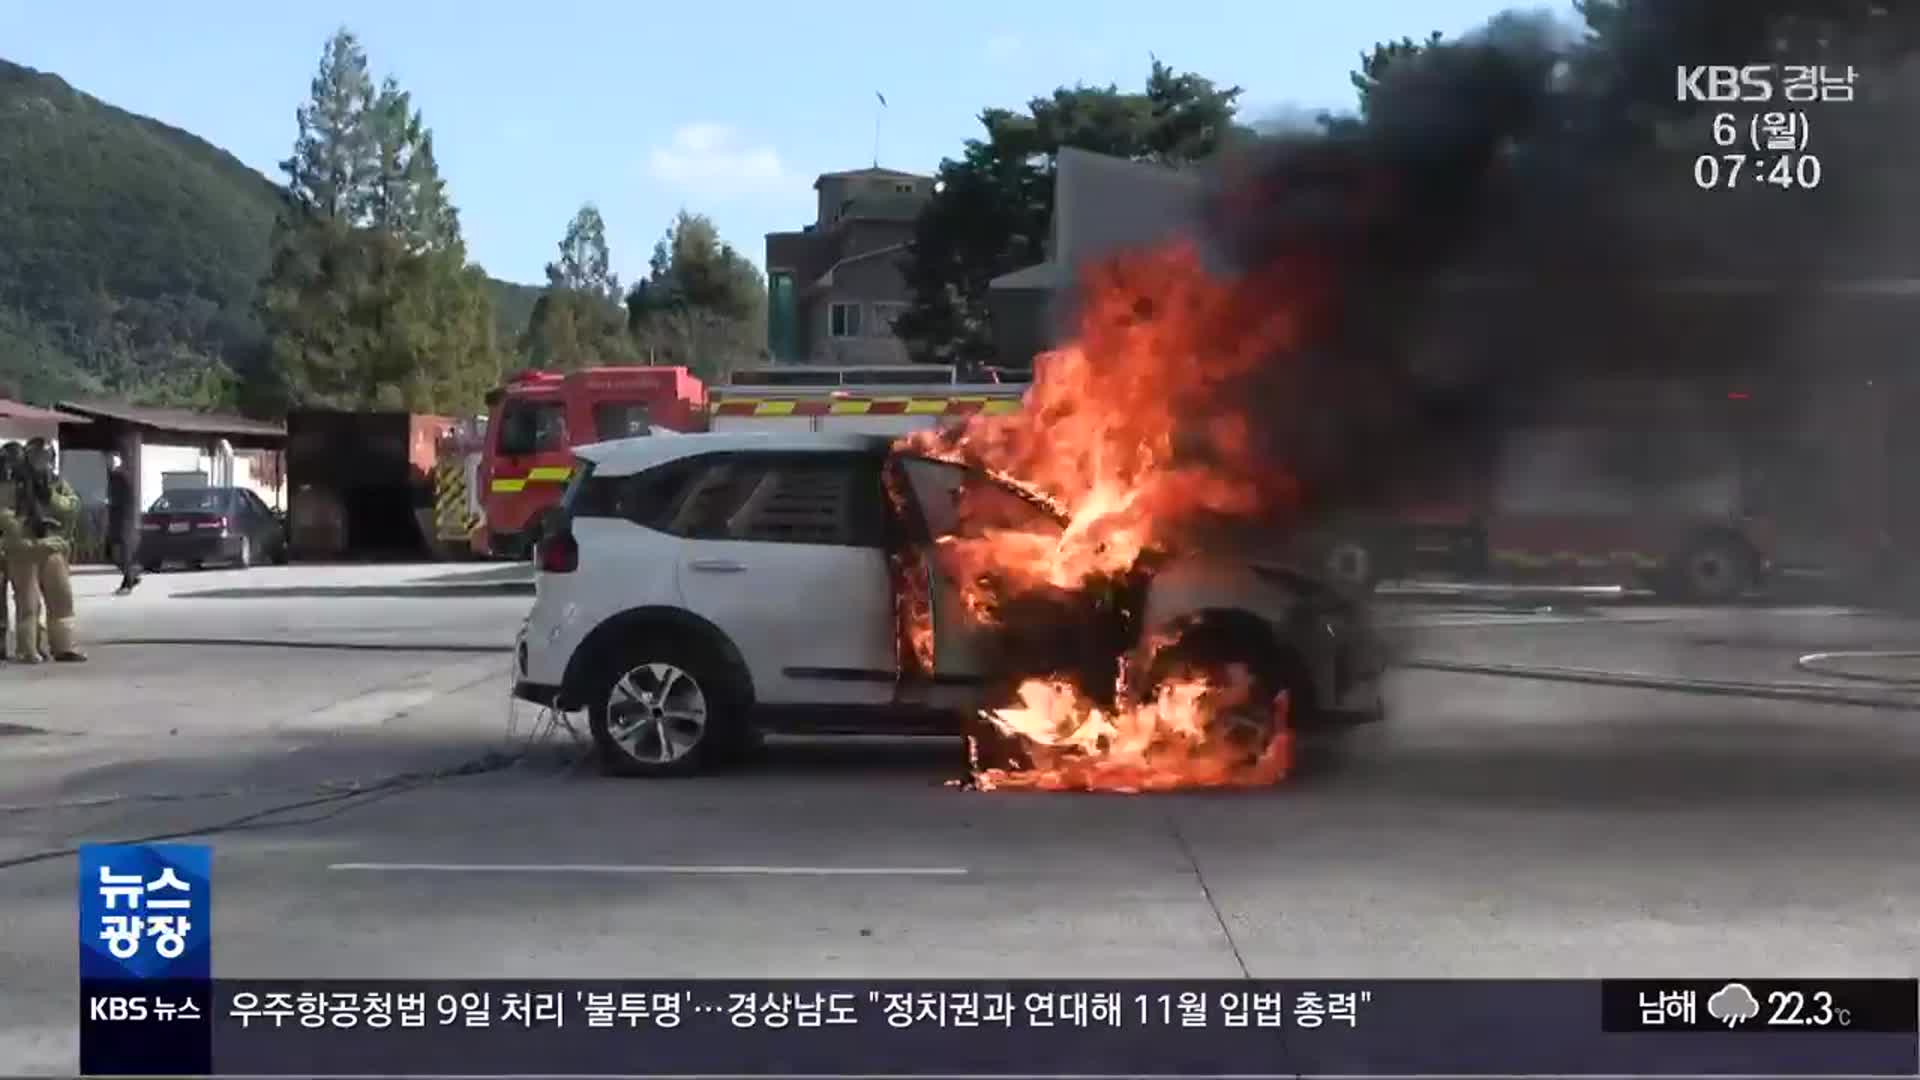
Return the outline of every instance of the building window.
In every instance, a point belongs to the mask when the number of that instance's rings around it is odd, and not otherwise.
[[[875,317],[872,332],[875,336],[896,336],[895,323],[907,310],[909,305],[901,302],[886,302],[873,304]]]
[[[914,185],[910,183],[900,183],[896,185],[896,192],[903,194],[912,194],[914,191]]]
[[[830,308],[830,336],[837,338],[858,337],[861,331],[861,306],[856,303],[833,303]]]

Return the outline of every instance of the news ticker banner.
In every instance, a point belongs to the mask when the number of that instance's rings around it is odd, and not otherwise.
[[[1025,1075],[1790,1075],[1913,1076],[1917,1069],[1915,981],[1516,982],[1512,981],[769,981],[579,980],[392,981],[85,981],[82,986],[81,1073],[89,1075],[731,1075],[992,1076]],[[1738,1007],[1720,1010],[1732,1023],[1708,1014],[1714,997]]]
[[[1920,1070],[1920,980],[1477,981],[1243,980],[888,980],[237,980],[212,977],[212,852],[202,844],[83,848],[78,885],[82,1075],[257,1076],[492,1075],[859,1075],[899,1077],[1034,1074],[1161,1076],[1342,1074],[1411,1075],[1913,1075]]]

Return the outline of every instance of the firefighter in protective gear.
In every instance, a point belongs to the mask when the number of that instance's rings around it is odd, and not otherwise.
[[[55,472],[53,454],[43,439],[28,443],[24,479],[16,484],[15,509],[20,534],[7,550],[8,575],[16,593],[15,654],[30,664],[48,659],[64,662],[81,662],[87,658],[75,648],[73,594],[67,561],[69,539],[77,522],[80,501],[70,486]]]
[[[16,543],[19,533],[19,523],[15,509],[17,482],[24,471],[24,448],[18,441],[0,444],[0,662],[11,658],[13,645],[12,622],[14,603],[6,565],[6,552]]]

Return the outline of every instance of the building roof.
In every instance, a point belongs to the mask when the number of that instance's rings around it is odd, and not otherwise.
[[[214,436],[235,436],[285,438],[286,426],[237,416],[182,409],[137,406],[114,402],[64,401],[59,403],[60,409],[90,420],[110,420],[158,431]]]
[[[0,418],[37,422],[68,423],[84,423],[89,422],[87,418],[54,410],[40,408],[0,397]]]
[[[892,178],[918,180],[932,180],[930,175],[913,173],[879,167],[878,166],[860,169],[819,174],[814,186],[817,190],[823,181],[831,179],[870,178]]]

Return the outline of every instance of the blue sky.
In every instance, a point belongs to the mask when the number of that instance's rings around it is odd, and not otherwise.
[[[295,137],[295,117],[327,35],[344,24],[361,36],[377,75],[394,74],[424,110],[474,257],[497,277],[538,283],[573,210],[595,200],[607,219],[615,266],[626,281],[642,273],[653,243],[681,207],[710,214],[726,238],[759,263],[767,231],[796,227],[811,218],[813,176],[873,162],[877,113],[881,165],[927,172],[979,131],[976,116],[985,105],[1011,106],[1074,81],[1138,88],[1153,56],[1244,89],[1252,119],[1296,108],[1347,108],[1354,97],[1346,79],[1360,52],[1382,38],[1471,30],[1504,6],[1565,8],[1565,3],[1488,4],[1485,0],[1214,0],[1194,5],[1103,0],[846,5],[557,0],[511,4],[446,0],[347,0],[314,6],[211,0],[139,5],[91,0],[0,0],[0,57],[62,76],[83,91],[198,134],[273,177]]]

